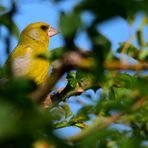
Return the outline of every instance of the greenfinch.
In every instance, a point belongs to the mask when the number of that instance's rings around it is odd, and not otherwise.
[[[14,76],[18,77],[19,76],[25,76],[31,79],[38,85],[42,84],[46,79],[47,78],[50,64],[49,61],[38,57],[38,55],[39,55],[48,51],[48,45],[51,37],[59,33],[58,32],[58,31],[50,26],[49,24],[42,22],[37,22],[29,25],[22,31],[18,44],[16,47],[9,56],[6,62],[6,66],[8,63],[11,64],[12,71],[14,75]]]

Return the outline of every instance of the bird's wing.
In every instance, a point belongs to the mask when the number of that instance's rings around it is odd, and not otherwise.
[[[28,65],[31,61],[30,62],[31,58],[32,48],[30,47],[18,47],[20,46],[16,47],[9,57],[7,62],[11,62],[12,69],[13,73],[15,76],[19,76],[26,75],[28,71]]]

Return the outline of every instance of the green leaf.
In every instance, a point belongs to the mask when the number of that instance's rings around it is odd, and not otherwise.
[[[13,17],[14,15],[17,11],[16,2],[15,1],[11,1],[11,9],[7,12],[0,16],[0,24],[4,25],[9,30],[10,34],[14,35],[17,39],[19,36],[19,31],[17,26],[13,20]]]
[[[143,140],[139,137],[133,137],[131,138],[126,138],[122,141],[121,146],[121,148],[127,148],[127,146],[128,144],[128,147],[133,148],[140,148],[141,146],[141,140]],[[123,141],[124,141],[124,142],[123,143]]]
[[[134,81],[136,80],[135,77],[132,76],[126,73],[124,74],[120,74],[116,76],[113,80],[114,82],[113,83],[113,87],[117,87],[122,88],[120,87],[125,88],[129,88],[133,87]]]
[[[122,52],[129,55],[133,57],[135,56],[136,53],[137,55],[137,50],[138,50],[134,45],[130,43],[130,44],[126,42],[121,43],[119,45],[121,46],[117,49],[117,53],[121,53]],[[122,50],[125,49],[124,51]],[[127,47],[129,48],[126,48]]]
[[[145,49],[141,50],[141,51],[139,55],[138,59],[148,61],[148,49]]]
[[[148,90],[147,92],[148,88],[148,78],[141,77],[137,77],[135,83],[133,83],[133,87],[135,91],[136,89],[138,91],[140,96],[143,97],[148,96]]]
[[[83,106],[78,112],[75,117],[71,118],[71,120],[69,121],[74,122],[83,122],[89,120],[89,114],[91,114],[93,110],[93,106],[91,105],[85,105],[87,106]]]
[[[138,29],[140,30],[137,30],[136,34],[138,43],[141,48],[145,47],[145,41],[144,36],[142,30]]]
[[[12,114],[12,110],[14,106],[13,106],[9,103],[4,102],[0,101],[0,124],[1,122],[0,129],[0,140],[5,140],[9,134],[9,137],[12,137],[17,134],[18,130],[17,132],[17,120],[14,118],[13,117],[11,114]]]
[[[6,8],[2,5],[0,5],[0,12],[2,12],[6,10]]]
[[[4,15],[0,17],[0,24],[4,25],[6,28],[7,26],[7,28],[10,32],[10,33],[16,37],[17,38],[19,38],[19,30],[17,26],[12,19],[11,17],[10,19],[10,16],[6,14],[4,14]]]
[[[127,19],[129,24],[132,25],[134,24],[136,17],[136,15],[129,15]]]
[[[148,16],[144,16],[141,24],[139,27],[140,30],[142,30],[146,24],[147,26],[148,24]]]
[[[67,50],[66,47],[57,47],[59,48],[55,48],[50,51],[37,55],[37,57],[42,58],[48,60],[50,61],[48,62],[52,62],[58,59],[60,59]]]
[[[49,110],[49,120],[53,122],[54,123],[56,123],[64,121],[66,116],[66,111],[60,106],[56,106],[58,107],[54,107]]]
[[[76,78],[78,83],[80,87],[82,86],[83,88],[83,84],[86,85],[83,83],[87,83],[85,82],[91,83],[93,79],[93,78],[92,74],[86,71],[78,70],[76,72]]]
[[[75,88],[77,84],[76,73],[74,72],[69,72],[67,75],[68,84],[72,87],[70,88]]]
[[[70,13],[72,14],[63,15],[65,14],[61,15],[60,19],[60,23],[59,24],[62,34],[66,37],[70,37],[75,35],[81,25],[81,22],[80,15],[76,13]]]
[[[68,104],[64,102],[63,106],[62,106],[65,111],[66,115],[66,118],[72,116],[73,114],[73,113],[70,108]]]

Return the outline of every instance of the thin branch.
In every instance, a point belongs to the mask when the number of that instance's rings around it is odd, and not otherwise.
[[[97,117],[91,126],[90,126],[79,133],[69,138],[68,141],[73,142],[77,142],[81,140],[94,133],[95,132],[108,127],[111,124],[116,122],[120,120],[126,112],[121,112],[117,113],[117,114],[110,117],[103,117],[97,116]],[[131,107],[131,110],[134,111],[144,106],[147,101],[148,101],[148,97],[146,97],[148,96],[144,97],[135,101]]]
[[[57,91],[55,91],[57,92],[53,94],[49,94],[43,102],[42,106],[45,108],[47,108],[51,106],[53,102],[57,102],[64,101],[71,96],[77,96],[81,94],[86,90],[90,88],[98,89],[100,88],[100,84],[95,84],[95,87],[94,85],[91,81],[87,81],[87,83],[83,82],[85,83],[82,82],[80,87],[78,84],[75,88],[72,88],[68,85],[64,88]]]
[[[78,51],[72,51],[64,54],[62,58],[54,63],[54,68],[52,73],[42,85],[38,87],[36,91],[31,94],[31,98],[36,102],[40,102],[44,99],[45,99],[56,83],[61,77],[64,73],[73,69],[77,69],[77,68],[89,71],[93,71],[93,70],[95,67],[95,60],[91,58],[88,58],[84,52]],[[104,67],[105,69],[112,70],[147,70],[148,68],[148,63],[141,63],[143,62],[136,64],[129,64],[123,63],[119,61],[108,61],[110,62],[105,62]],[[75,92],[70,92],[70,94],[68,96],[72,94],[74,94],[80,91],[76,91],[81,89],[79,89],[79,88],[74,91]],[[52,99],[51,101],[49,96],[48,98],[48,102],[50,100],[52,103]]]
[[[92,68],[94,64],[93,61],[86,57],[85,57],[83,53],[74,51],[73,52],[69,52],[65,54],[62,58],[54,63],[54,68],[52,73],[42,85],[37,88],[35,92],[34,92],[29,96],[31,97],[33,101],[37,102],[41,102],[49,93],[52,89],[56,83],[61,77],[64,73],[71,70],[75,68],[78,68],[87,70]],[[49,100],[51,99],[49,98],[48,98]]]
[[[124,113],[119,113],[115,115],[110,117],[102,117],[98,116],[93,123],[93,124],[81,132],[69,138],[68,141],[72,142],[76,142],[79,141],[84,138],[88,136],[89,135],[91,135],[95,132],[108,127],[110,124],[115,122],[121,118],[123,114]]]
[[[53,125],[54,128],[57,129],[71,126],[75,126],[80,128],[83,129],[87,128],[89,126],[87,124],[83,122],[78,122],[80,123],[76,122],[69,122],[65,121],[67,122],[58,123]]]
[[[132,70],[136,71],[143,70],[148,70],[148,63],[146,62],[142,62],[135,64],[129,64],[117,61],[108,61],[110,62],[106,62],[104,65],[106,69],[111,70]]]

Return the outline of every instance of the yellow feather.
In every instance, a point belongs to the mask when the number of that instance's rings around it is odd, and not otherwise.
[[[50,63],[47,60],[36,57],[40,54],[48,51],[48,46],[49,40],[50,38],[48,29],[55,31],[53,28],[52,28],[47,24],[43,22],[37,22],[39,23],[35,23],[31,24],[24,29],[21,34],[19,42],[17,46],[12,52],[8,58],[7,62],[6,60],[6,66],[8,62],[11,62],[12,68],[12,70],[14,74],[14,76],[26,76],[31,79],[35,81],[38,85],[42,84],[44,82],[48,75],[48,71]],[[56,32],[54,32],[54,35],[58,33]]]

